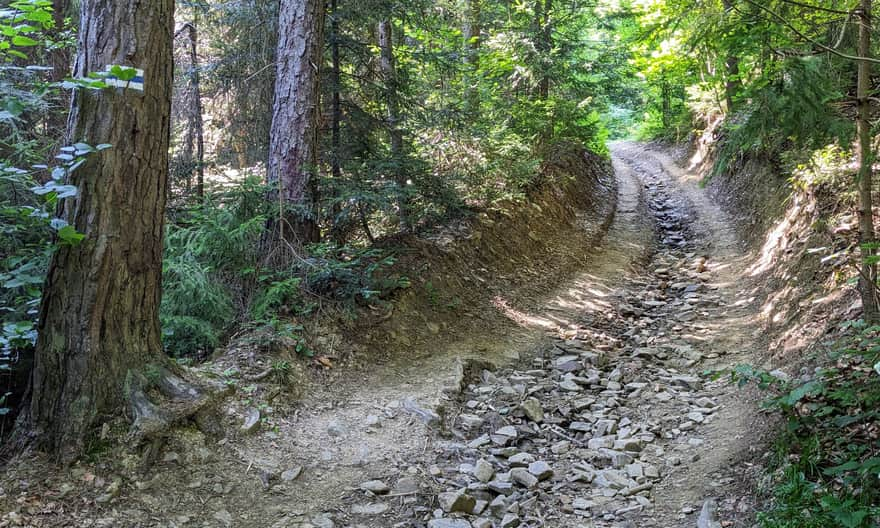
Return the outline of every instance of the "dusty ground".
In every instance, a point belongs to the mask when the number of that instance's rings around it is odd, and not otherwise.
[[[346,371],[331,385],[317,388],[295,405],[268,398],[261,408],[262,425],[254,432],[234,431],[213,439],[194,431],[184,431],[169,444],[161,462],[144,473],[135,473],[136,457],[103,461],[100,452],[77,466],[59,472],[40,459],[18,460],[0,484],[0,526],[388,527],[463,526],[649,526],[664,527],[693,526],[706,498],[717,497],[723,526],[748,526],[752,503],[748,474],[760,460],[762,428],[753,397],[724,383],[698,379],[703,372],[751,360],[763,345],[755,279],[745,275],[750,261],[728,219],[697,185],[696,176],[679,170],[667,155],[637,144],[617,143],[612,148],[618,181],[618,210],[602,245],[585,257],[583,269],[560,287],[542,294],[496,296],[495,308],[505,324],[487,324],[485,331],[462,334],[448,327],[434,337],[430,345],[363,371]],[[532,486],[516,482],[493,511],[474,515],[444,511],[437,494],[460,491],[488,503],[500,495],[473,475],[473,465],[481,458],[494,467],[494,482],[509,483],[515,453],[548,463],[554,475]],[[592,473],[632,469],[631,483],[611,487],[602,478],[582,477],[588,465]],[[541,405],[545,419],[537,421],[523,415],[520,404],[531,396]],[[230,417],[253,404],[244,397],[229,403]],[[507,425],[517,430],[515,439],[496,434]],[[485,434],[496,437],[483,446],[472,442]],[[607,435],[607,448],[588,441]],[[477,416],[464,428],[461,415]]]

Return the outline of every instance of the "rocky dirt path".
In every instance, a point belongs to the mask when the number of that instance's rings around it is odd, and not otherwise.
[[[696,526],[702,513],[703,526],[747,526],[752,496],[739,480],[752,455],[754,404],[723,382],[710,382],[700,375],[707,369],[729,366],[749,357],[757,321],[743,274],[747,260],[726,217],[707,199],[692,176],[678,169],[667,156],[636,144],[619,143],[613,150],[620,187],[619,210],[603,248],[592,256],[587,270],[531,311],[499,303],[527,331],[503,342],[509,348],[507,356],[487,365],[479,351],[479,340],[456,345],[478,353],[461,353],[463,380],[448,368],[448,353],[419,362],[351,397],[339,400],[297,425],[312,435],[300,441],[304,447],[321,449],[326,470],[311,466],[311,476],[293,484],[308,504],[320,490],[322,501],[284,518],[278,526],[337,526],[466,528],[630,526],[645,527]],[[430,397],[448,387],[438,403]],[[536,340],[536,329],[546,337]]]
[[[447,409],[444,434],[432,436],[421,463],[409,468],[408,495],[384,495],[399,478],[366,482],[348,498],[361,503],[360,512],[374,507],[385,517],[355,516],[350,519],[365,526],[420,526],[419,519],[432,528],[549,527],[607,527],[746,526],[752,506],[750,490],[742,485],[743,471],[753,457],[755,408],[752,400],[721,382],[710,382],[700,375],[708,368],[727,367],[750,357],[758,321],[743,274],[747,260],[726,217],[705,196],[692,176],[678,169],[666,155],[635,144],[614,144],[615,169],[623,184],[620,216],[609,236],[608,249],[598,256],[596,269],[584,274],[569,292],[576,302],[560,302],[578,315],[565,321],[568,333],[552,335],[552,343],[499,370],[471,369],[463,391]],[[642,253],[648,226],[637,194],[624,190],[633,181],[639,182],[654,230],[654,251],[639,270],[627,269],[626,260]]]
[[[44,484],[62,511],[43,516],[45,526],[115,526],[324,528],[359,527],[471,528],[510,527],[694,527],[707,498],[718,497],[716,518],[728,526],[747,526],[751,491],[740,484],[754,444],[754,407],[751,400],[722,382],[708,382],[700,373],[744,361],[755,347],[758,318],[747,292],[746,260],[728,220],[706,197],[692,176],[678,169],[666,155],[635,143],[616,143],[612,149],[619,187],[618,211],[602,246],[590,255],[583,271],[540,299],[497,298],[496,306],[508,322],[478,335],[439,335],[432,349],[414,350],[411,357],[345,376],[293,408],[265,409],[262,430],[215,441],[191,430],[174,439],[152,473],[132,482],[113,476],[112,470],[138,461],[119,461],[94,475],[78,467]],[[249,402],[232,402],[229,413],[236,417]],[[72,489],[67,482],[87,482],[94,492]],[[72,493],[81,493],[78,501],[63,500]]]

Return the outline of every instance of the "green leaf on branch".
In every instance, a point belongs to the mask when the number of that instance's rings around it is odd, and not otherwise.
[[[74,246],[79,244],[85,237],[85,235],[78,232],[72,226],[68,225],[57,231],[58,238],[61,244]]]

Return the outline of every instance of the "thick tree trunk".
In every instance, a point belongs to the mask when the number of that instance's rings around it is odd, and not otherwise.
[[[469,116],[474,117],[479,114],[480,99],[478,75],[479,67],[479,57],[481,42],[481,0],[465,0],[465,8],[463,29],[464,45],[463,59],[465,70],[464,78],[465,88],[464,92],[465,110]]]
[[[394,165],[393,176],[398,189],[398,211],[401,229],[408,232],[411,228],[411,223],[407,191],[407,179],[403,164],[403,130],[399,127],[401,122],[397,72],[394,58],[393,37],[393,27],[390,20],[383,20],[378,25],[378,42],[380,50],[380,68],[385,88],[386,110],[386,118],[393,161]]]
[[[319,0],[280,0],[279,37],[276,60],[276,78],[269,151],[268,182],[278,186],[275,196],[279,204],[278,236],[283,240],[297,244],[314,242],[320,239],[317,205],[317,179],[315,175],[318,157],[319,111],[319,68],[323,61],[324,2]]]
[[[192,106],[189,111],[189,132],[195,141],[196,194],[200,197],[204,197],[204,141],[203,108],[201,97],[199,64],[197,48],[198,35],[195,23],[187,24],[187,30],[189,39],[190,75]]]
[[[862,246],[861,255],[862,260],[859,287],[866,321],[873,323],[880,322],[880,305],[877,293],[877,265],[870,261],[878,252],[872,247],[876,242],[873,220],[873,204],[872,189],[874,153],[873,155],[870,115],[871,67],[869,60],[860,60],[858,67],[857,95],[858,103],[858,117],[857,122],[859,165],[858,179],[859,199],[859,233]],[[860,18],[859,31],[859,57],[869,57],[871,52],[872,0],[861,0],[860,7],[857,13]]]
[[[78,90],[73,101],[68,139],[92,144],[109,143],[113,148],[94,154],[70,178],[79,191],[76,197],[67,201],[63,214],[67,221],[86,237],[80,245],[59,247],[52,260],[42,298],[30,407],[21,423],[41,446],[54,451],[77,452],[92,425],[103,416],[119,413],[131,400],[147,371],[164,363],[158,316],[162,263],[164,210],[166,197],[172,79],[173,0],[132,3],[115,0],[82,0],[79,45],[74,74],[80,78],[113,64],[144,69],[144,92],[130,89]]]

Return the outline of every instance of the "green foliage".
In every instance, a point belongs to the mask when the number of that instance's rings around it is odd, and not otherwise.
[[[202,202],[175,213],[166,233],[163,272],[163,295],[160,313],[166,350],[170,355],[204,357],[234,331],[244,328],[254,332],[253,344],[266,349],[275,348],[280,342],[300,353],[306,353],[299,328],[292,320],[310,313],[316,296],[329,297],[337,301],[353,303],[374,303],[395,289],[408,286],[407,280],[396,276],[386,277],[381,273],[395,261],[380,250],[321,244],[311,247],[306,257],[278,265],[261,248],[265,243],[265,226],[274,206],[264,198],[270,190],[255,178],[248,178],[238,188],[212,193]]]
[[[383,271],[395,264],[395,258],[376,248],[361,249],[348,246],[341,247],[334,244],[319,244],[311,247],[312,257],[308,263],[307,280],[307,290],[318,295],[329,295],[338,300],[354,303],[372,304],[386,298],[396,290],[409,287],[410,283],[408,279],[395,274],[385,275]]]
[[[302,293],[300,287],[301,278],[291,277],[285,279],[269,281],[258,292],[250,308],[250,315],[254,321],[272,321],[280,313],[284,314],[297,313],[301,311],[302,302]]]
[[[715,172],[719,173],[725,171],[731,163],[746,153],[759,156],[777,155],[795,146],[800,150],[810,151],[835,143],[843,145],[849,144],[854,133],[852,121],[841,114],[835,103],[845,96],[842,92],[839,78],[841,74],[834,62],[824,57],[791,58],[780,64],[768,80],[752,84],[748,90],[750,103],[747,109],[725,125],[724,138]]]
[[[8,3],[8,7],[0,11],[0,58],[8,64],[18,59],[27,61],[32,58],[21,48],[29,48],[47,45],[44,39],[44,31],[53,27],[52,0],[17,0]]]
[[[828,357],[830,366],[816,370],[814,377],[788,382],[769,373],[746,366],[737,367],[731,376],[742,384],[753,382],[773,394],[764,401],[766,406],[782,413],[788,424],[776,442],[775,479],[770,507],[759,515],[758,520],[766,528],[843,526],[851,528],[869,528],[880,520],[880,460],[875,451],[880,432],[877,427],[880,407],[880,327],[866,327],[862,322],[848,325],[858,331]]]
[[[209,352],[221,342],[222,337],[244,319],[250,300],[250,289],[257,284],[256,275],[262,258],[258,250],[270,205],[264,199],[266,189],[252,178],[245,181],[240,188],[211,196],[203,202],[177,214],[174,222],[168,224],[165,241],[165,256],[163,266],[163,295],[160,313],[166,350],[174,356],[203,355]]]

